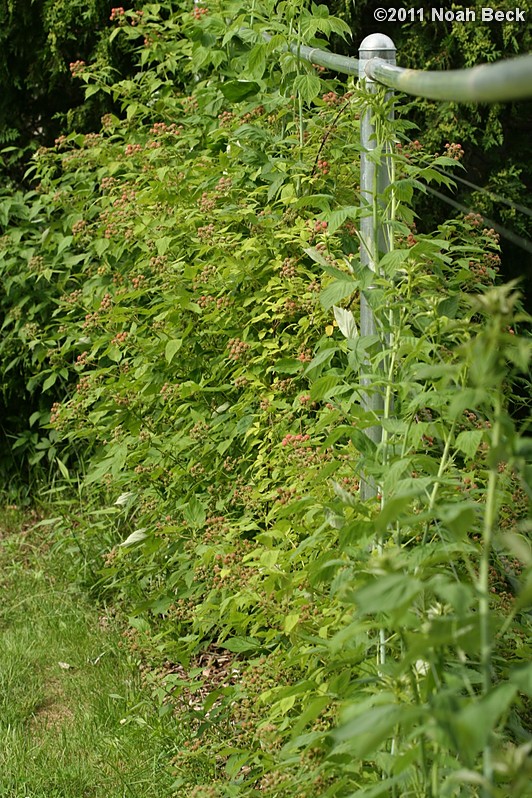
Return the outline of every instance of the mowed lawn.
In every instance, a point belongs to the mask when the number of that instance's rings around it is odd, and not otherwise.
[[[175,795],[172,785],[175,780],[168,765],[175,747],[183,742],[183,733],[172,716],[161,718],[139,683],[138,667],[119,644],[120,634],[113,619],[103,610],[91,604],[81,588],[69,579],[66,555],[50,548],[46,540],[48,527],[22,522],[19,513],[7,510],[0,519],[0,798],[158,798]]]

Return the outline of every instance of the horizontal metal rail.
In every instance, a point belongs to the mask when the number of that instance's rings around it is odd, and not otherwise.
[[[404,69],[389,64],[379,59],[374,59],[366,65],[366,74],[375,81],[405,93],[430,99],[467,103],[487,103],[513,101],[532,97],[532,53],[491,64],[483,64],[468,69],[437,72],[431,71]]]
[[[358,76],[359,68],[359,60],[351,57],[341,56],[319,48],[313,48],[302,45],[300,46],[293,44],[289,47],[295,55],[314,64],[335,70],[343,74]]]
[[[392,65],[378,58],[373,58],[366,64],[365,71],[368,78],[389,87],[410,95],[444,101],[467,103],[487,103],[515,101],[532,97],[532,54],[527,54],[489,64],[483,64],[467,69],[443,71],[430,71],[406,69]],[[303,45],[291,44],[289,48],[293,54],[311,63],[335,70],[341,73],[356,76],[359,72],[359,59],[337,55],[326,50]],[[271,38],[268,34],[262,34],[267,41]]]

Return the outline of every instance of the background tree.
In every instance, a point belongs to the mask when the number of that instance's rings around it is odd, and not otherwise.
[[[4,147],[1,167],[5,177],[20,183],[25,170],[25,156],[39,145],[50,146],[58,135],[77,129],[87,132],[99,129],[102,114],[112,109],[109,97],[102,94],[85,99],[83,88],[79,82],[72,79],[70,64],[80,61],[89,62],[97,59],[106,63],[120,74],[130,73],[133,68],[131,49],[125,39],[109,42],[110,6],[106,0],[34,0],[30,3],[20,0],[0,0],[0,146]]]

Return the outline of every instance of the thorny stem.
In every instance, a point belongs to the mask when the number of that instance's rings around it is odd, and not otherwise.
[[[489,565],[495,527],[497,520],[497,489],[499,476],[497,458],[494,457],[490,465],[485,507],[483,531],[483,545],[480,562],[478,582],[479,602],[480,637],[480,659],[482,678],[483,695],[487,695],[491,688],[492,681],[491,670],[491,655],[492,647],[489,623]],[[493,778],[493,771],[491,742],[489,738],[483,750],[483,774],[486,785],[482,789],[482,798],[490,798],[492,792]],[[502,410],[500,393],[497,393],[495,401],[495,414],[491,447],[495,453],[499,447],[501,436],[501,414]]]

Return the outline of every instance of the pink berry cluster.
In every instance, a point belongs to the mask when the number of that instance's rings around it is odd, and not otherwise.
[[[179,389],[179,384],[164,383],[160,391],[160,394],[163,400],[167,400],[178,395]]]
[[[122,331],[124,332],[117,333],[113,338],[111,342],[113,344],[118,346],[124,343],[127,339],[129,334],[127,331]]]
[[[164,256],[154,256],[150,258],[149,266],[152,270],[157,273],[164,271],[167,263],[167,258]]]
[[[210,195],[208,191],[203,192],[198,204],[201,211],[207,212],[214,209],[216,205],[216,199]]]
[[[328,174],[330,170],[330,165],[328,161],[324,159],[318,159],[317,163],[317,167],[320,172],[324,175]]]
[[[458,161],[462,159],[464,155],[464,151],[460,143],[445,143],[445,155]]]
[[[84,137],[82,146],[86,148],[93,147],[97,146],[101,139],[101,135],[98,133],[87,133]]]
[[[113,177],[103,177],[100,182],[100,187],[102,191],[110,190],[116,185],[117,179]]]
[[[205,309],[211,305],[215,304],[217,310],[220,310],[229,305],[231,301],[229,297],[219,297],[217,298],[211,295],[201,295],[198,299],[198,304],[201,308]]]
[[[500,240],[500,235],[496,232],[494,228],[484,228],[482,231],[483,235],[489,239],[491,239],[494,243],[498,244]]]
[[[116,7],[111,9],[111,13],[109,17],[110,21],[120,20],[125,14],[125,9],[122,7]]]
[[[207,437],[206,436],[209,432],[210,428],[209,424],[200,420],[195,423],[191,429],[189,434],[192,439],[197,440]]]
[[[144,16],[144,11],[142,10],[136,10],[133,15],[131,19],[131,25],[135,27],[138,23],[142,21],[142,17]]]
[[[87,221],[81,219],[77,221],[72,225],[72,235],[75,236],[79,235],[84,232],[87,226]]]
[[[222,176],[217,183],[215,191],[217,195],[222,195],[227,194],[230,189],[232,185],[232,181],[230,177]]]
[[[113,301],[112,296],[108,293],[106,293],[103,297],[100,303],[100,310],[105,311],[110,309],[112,305]]]
[[[289,297],[285,299],[284,305],[284,309],[287,316],[291,316],[298,313],[302,308],[302,307],[298,301]]]
[[[82,375],[79,380],[77,386],[77,392],[80,394],[84,394],[88,393],[89,389],[91,388],[91,384],[92,380],[90,375]]]
[[[194,112],[198,110],[199,104],[197,98],[192,95],[189,95],[183,99],[183,104],[185,113],[190,113]]]
[[[164,122],[155,122],[148,132],[153,135],[173,135],[177,136],[182,132],[183,128],[174,123],[168,124]]]
[[[285,394],[288,394],[292,392],[294,388],[294,380],[291,378],[286,378],[282,380],[274,381],[272,388],[277,392]]]
[[[278,487],[276,490],[277,496],[276,500],[279,504],[284,505],[288,503],[294,498],[295,494],[295,488],[290,488]]]
[[[323,233],[327,230],[328,224],[326,221],[316,220],[313,223],[309,221],[309,225],[313,230],[315,234]]]
[[[350,236],[355,237],[357,234],[357,228],[353,221],[347,219],[344,223],[344,227],[347,232]]]
[[[126,206],[128,203],[132,203],[136,201],[137,192],[133,189],[122,191],[122,194],[113,201],[113,207],[117,208]]]
[[[352,492],[355,492],[359,490],[360,484],[359,479],[355,477],[351,477],[345,476],[340,481],[340,485],[345,489]]]
[[[42,256],[35,255],[30,258],[28,262],[28,267],[31,272],[36,273],[40,273],[44,270],[45,266],[44,260]]]
[[[222,111],[218,116],[219,123],[220,127],[225,127],[229,126],[232,122],[234,118],[234,113],[227,111]]]
[[[297,358],[301,363],[307,363],[311,362],[312,358],[311,350],[307,349],[303,349],[299,354]]]
[[[113,127],[114,124],[113,115],[109,113],[103,115],[100,120],[102,127],[106,130],[107,130]]]
[[[461,485],[456,485],[456,490],[461,492],[467,494],[474,490],[478,489],[478,485],[469,477],[464,477]]]
[[[469,261],[469,270],[480,284],[487,285],[493,283],[495,274],[498,270],[498,265],[492,265],[488,262],[486,262],[486,257],[492,257],[500,263],[500,257],[491,253],[487,253],[484,257],[484,262],[480,263],[473,261]]]
[[[410,159],[411,154],[414,152],[418,152],[422,149],[422,145],[419,140],[415,140],[409,143],[405,147],[401,142],[396,143],[396,148],[399,154],[403,154],[406,159]]]
[[[281,446],[285,447],[289,445],[294,446],[298,446],[305,445],[306,441],[310,440],[310,435],[306,434],[293,434],[289,433],[282,439]]]
[[[69,68],[71,75],[75,77],[83,71],[86,66],[86,62],[82,60],[78,60],[69,64]]]
[[[317,72],[321,74],[322,73],[326,71],[326,67],[316,64],[312,64],[312,65]]]
[[[60,403],[54,402],[51,408],[50,420],[50,424],[54,426],[59,426],[61,411],[62,407]]]
[[[295,258],[288,257],[284,259],[279,272],[280,277],[288,279],[293,279],[297,273],[296,262]]]
[[[199,227],[197,230],[197,234],[200,241],[210,241],[213,239],[215,232],[215,226],[211,222],[211,224],[204,226]]]
[[[192,17],[197,20],[201,20],[204,15],[208,14],[208,8],[204,6],[200,5],[195,5],[194,8],[191,13]]]
[[[68,294],[64,299],[66,303],[71,304],[75,304],[81,299],[82,295],[82,291],[79,289],[77,289]]]
[[[226,347],[229,352],[229,356],[232,360],[237,361],[244,357],[248,353],[250,348],[250,344],[237,338],[231,338],[227,343]]]
[[[142,145],[138,144],[128,144],[127,146],[126,144],[125,152],[126,156],[132,156],[141,151],[142,151]]]
[[[338,105],[342,100],[342,99],[335,91],[331,91],[321,96],[323,101],[323,102],[330,107]]]
[[[100,322],[100,318],[98,312],[95,312],[86,314],[82,327],[84,329],[93,329],[98,326]]]
[[[479,214],[471,212],[464,216],[464,221],[473,227],[477,228],[481,226],[483,222],[483,217]]]
[[[245,123],[249,123],[254,119],[263,115],[265,110],[263,105],[259,105],[250,111],[246,113],[242,116],[242,121]]]
[[[198,289],[200,285],[207,283],[216,273],[216,267],[212,264],[206,264],[202,269],[195,277],[193,281],[193,286],[194,290]]]

